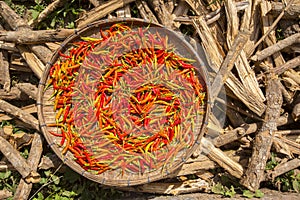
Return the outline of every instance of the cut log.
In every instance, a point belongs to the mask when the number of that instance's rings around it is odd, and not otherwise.
[[[252,191],[256,191],[260,186],[260,182],[264,181],[265,175],[265,171],[266,163],[269,158],[270,154],[270,150],[273,142],[273,131],[277,131],[277,124],[276,120],[280,117],[280,111],[282,104],[282,95],[279,89],[278,92],[278,79],[270,74],[268,77],[266,96],[267,98],[267,107],[265,115],[265,120],[259,133],[256,135],[252,154],[250,162],[248,168],[245,173],[240,182],[243,185]]]
[[[21,29],[23,30],[13,31],[0,31],[0,40],[7,42],[11,42],[19,44],[32,44],[37,43],[42,44],[40,43],[53,42],[62,41],[76,30],[77,29],[67,29],[47,30],[27,30]]]
[[[97,7],[86,13],[76,21],[77,24],[79,28],[83,27],[95,21],[104,17],[113,11],[119,8],[123,7],[128,4],[134,1],[134,0],[111,0]]]

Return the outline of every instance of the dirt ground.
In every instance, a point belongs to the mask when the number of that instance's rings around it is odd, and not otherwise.
[[[135,194],[128,193],[128,196],[120,198],[123,200],[206,200],[211,199],[216,200],[214,199],[231,200],[247,200],[250,198],[242,197],[242,195],[236,194],[235,197],[231,198],[227,198],[220,195],[214,194],[202,193],[198,193],[184,194],[176,196],[161,196],[150,194],[139,194],[135,193]],[[281,192],[264,188],[260,190],[264,193],[264,198],[252,198],[253,200],[257,199],[266,200],[300,200],[300,193],[285,192]]]

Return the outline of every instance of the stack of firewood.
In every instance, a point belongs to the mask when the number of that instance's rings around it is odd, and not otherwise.
[[[76,22],[78,29],[100,19],[119,17],[131,17],[131,8],[136,7],[140,18],[161,24],[178,32],[187,26],[192,32],[189,42],[196,48],[200,47],[194,44],[200,43],[206,52],[211,85],[210,91],[212,111],[207,131],[202,140],[201,146],[181,168],[170,176],[171,181],[160,181],[139,186],[122,188],[123,190],[167,194],[177,194],[210,190],[211,181],[216,174],[210,173],[211,169],[221,168],[230,175],[240,180],[240,184],[252,191],[259,189],[261,182],[271,180],[289,171],[300,167],[300,92],[300,45],[300,29],[299,25],[300,7],[300,0],[290,0],[285,3],[260,0],[235,1],[231,0],[210,2],[203,0],[148,0],[111,0],[107,1],[97,0],[89,0],[95,7],[83,14]],[[1,0],[0,5],[0,121],[14,120],[17,125],[37,132],[33,134],[27,132],[17,139],[10,131],[0,128],[1,154],[0,170],[15,168],[22,177],[14,199],[27,199],[33,183],[39,180],[38,167],[42,154],[42,136],[39,130],[35,104],[38,81],[53,53],[67,36],[74,33],[75,29],[43,30],[34,30],[37,25],[56,9],[63,5],[64,0],[55,0],[34,20],[23,19]],[[270,152],[277,152],[279,165],[272,170],[266,171],[266,164],[270,156]],[[32,145],[28,160],[20,156],[18,150],[23,144]],[[188,178],[190,174],[194,174],[193,179]],[[17,76],[18,83],[14,80]]]

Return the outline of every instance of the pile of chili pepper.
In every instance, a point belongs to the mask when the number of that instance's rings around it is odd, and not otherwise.
[[[73,154],[76,161],[83,169],[100,174],[107,170],[119,170],[121,174],[127,173],[145,173],[167,166],[184,155],[185,150],[191,147],[195,141],[195,136],[200,132],[202,109],[205,105],[205,90],[200,82],[197,70],[193,64],[194,60],[180,56],[166,35],[164,36],[156,29],[138,27],[132,28],[119,22],[104,30],[100,30],[99,37],[84,37],[79,41],[73,43],[73,47],[66,52],[60,52],[60,58],[50,69],[47,89],[52,88],[56,123],[47,126],[57,127],[56,131],[49,132],[54,136],[61,137],[62,155],[69,151]]]

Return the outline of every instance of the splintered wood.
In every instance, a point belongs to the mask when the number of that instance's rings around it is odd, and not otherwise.
[[[18,149],[9,142],[11,137],[9,127],[0,130],[1,170],[15,169],[23,176],[14,195],[5,190],[0,191],[0,198],[14,196],[14,199],[27,199],[33,186],[40,178],[37,169],[43,150],[39,124],[36,115],[37,109],[35,105],[38,83],[32,80],[33,74],[37,80],[41,78],[46,64],[51,58],[54,51],[60,47],[62,41],[73,33],[99,19],[138,17],[154,23],[159,23],[176,32],[191,37],[187,39],[198,52],[205,52],[208,64],[209,81],[211,86],[208,92],[212,109],[206,132],[201,141],[201,147],[176,171],[169,175],[169,179],[133,187],[122,187],[121,190],[174,195],[201,191],[208,192],[219,170],[211,170],[219,168],[222,172],[239,180],[240,184],[251,191],[255,191],[260,188],[263,181],[271,181],[291,170],[299,169],[300,165],[300,57],[299,53],[300,33],[299,23],[300,7],[300,0],[291,0],[280,2],[261,0],[252,0],[238,1],[232,0],[220,1],[184,0],[177,1],[171,0],[140,0],[136,1],[130,0],[90,0],[91,8],[77,17],[75,29],[36,30],[40,22],[44,21],[48,16],[64,5],[65,0],[54,0],[34,20],[23,18],[14,12],[4,1],[0,1],[0,14],[1,18],[0,29],[0,122],[14,120],[18,126],[37,131],[30,138],[31,150],[27,160],[20,156]],[[271,170],[266,170],[271,152],[276,154],[281,163]],[[287,19],[291,25],[279,26]],[[292,27],[294,32],[288,31]]]

